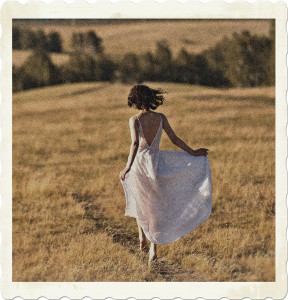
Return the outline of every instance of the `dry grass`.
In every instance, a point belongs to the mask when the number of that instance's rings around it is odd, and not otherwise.
[[[20,67],[25,61],[31,55],[32,51],[30,50],[14,50],[13,49],[12,54],[13,65]],[[50,56],[54,64],[59,66],[65,63],[69,60],[69,54],[63,53],[51,53]]]
[[[128,108],[126,101],[130,86],[105,83],[91,83],[50,87],[13,94],[13,281],[275,281],[275,234],[274,186],[275,174],[274,87],[266,88],[222,90],[177,84],[150,83],[152,87],[161,87],[169,91],[166,104],[158,110],[166,114],[177,134],[192,147],[206,147],[210,149],[210,160],[213,184],[213,211],[209,219],[197,229],[174,243],[159,246],[160,262],[151,269],[147,268],[147,255],[138,252],[137,226],[134,218],[124,217],[125,197],[118,175],[126,163],[130,146],[129,117],[137,112]],[[161,149],[176,149],[163,133],[161,144]]]
[[[63,47],[66,52],[71,51],[70,44],[72,33],[78,31],[83,32],[93,29],[103,40],[103,45],[106,53],[117,59],[128,52],[134,52],[139,54],[149,50],[154,50],[156,43],[160,40],[165,39],[169,42],[172,52],[176,55],[182,47],[191,52],[198,53],[212,46],[225,36],[231,36],[233,32],[240,32],[244,30],[248,30],[252,33],[262,35],[268,35],[270,26],[269,20],[215,20],[171,21],[140,23],[132,23],[98,25],[68,26],[54,24],[48,25],[31,25],[32,30],[42,29],[47,33],[53,30],[60,32],[63,42]],[[31,51],[13,51],[13,64],[20,66],[24,61],[24,59]],[[53,55],[52,57],[56,64],[67,61],[67,55]],[[21,23],[30,25],[29,21]]]

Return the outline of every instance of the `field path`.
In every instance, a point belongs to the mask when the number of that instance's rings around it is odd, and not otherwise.
[[[84,215],[87,219],[93,220],[95,223],[93,227],[86,228],[80,233],[82,234],[95,233],[101,231],[112,237],[113,243],[117,243],[126,248],[131,255],[135,255],[142,263],[148,260],[148,255],[139,251],[139,244],[138,235],[128,230],[111,218],[105,217],[109,214],[99,205],[98,206],[96,199],[88,195],[83,195],[75,193],[72,193],[72,198],[82,206],[85,212]],[[160,257],[157,261],[151,264],[150,271],[153,274],[158,274],[162,277],[164,281],[183,281],[182,277],[189,277],[191,281],[205,281],[205,275],[200,272],[193,272],[193,270],[186,269],[178,265],[173,264],[170,260],[164,257]]]
[[[168,92],[166,96],[167,103],[158,109],[168,117],[174,130],[189,146],[208,148],[213,182],[213,204],[211,217],[194,231],[175,242],[167,245],[159,245],[159,260],[148,269],[148,254],[140,252],[137,225],[134,219],[124,217],[125,198],[118,174],[127,161],[131,140],[128,122],[134,111],[127,107],[127,96],[131,87],[117,83],[94,82],[62,85],[37,89],[13,94],[13,176],[12,180],[13,204],[13,281],[88,282],[162,282],[177,281],[184,282],[215,281],[220,282],[275,281],[275,156],[275,87],[223,89],[168,83],[151,83],[152,88],[160,86]],[[160,148],[176,150],[164,133]]]

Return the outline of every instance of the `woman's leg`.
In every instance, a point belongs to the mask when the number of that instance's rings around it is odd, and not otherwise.
[[[148,264],[150,264],[157,259],[157,245],[153,243],[152,242],[150,246],[149,257]]]
[[[147,242],[146,237],[142,228],[138,222],[138,219],[136,219],[138,227],[139,232],[140,248],[141,251],[148,252],[149,250]]]

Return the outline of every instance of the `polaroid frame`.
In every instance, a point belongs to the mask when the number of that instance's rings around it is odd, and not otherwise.
[[[1,180],[1,195],[2,199],[1,216],[2,249],[1,262],[2,269],[1,288],[2,296],[6,299],[11,299],[17,296],[27,299],[35,299],[43,296],[49,299],[58,299],[64,296],[74,300],[88,296],[94,299],[104,299],[108,298],[121,299],[133,298],[138,299],[151,299],[156,297],[162,299],[180,298],[185,299],[203,298],[208,299],[218,299],[224,297],[232,299],[239,299],[247,297],[254,299],[270,297],[276,299],[284,298],[287,291],[287,241],[286,237],[287,219],[286,195],[287,191],[287,172],[286,167],[287,145],[286,135],[287,111],[286,97],[287,83],[287,69],[286,65],[287,39],[286,25],[287,17],[287,8],[284,2],[271,3],[267,1],[258,1],[251,3],[244,1],[236,1],[229,3],[222,1],[212,1],[205,3],[198,1],[189,1],[182,3],[175,1],[166,1],[162,3],[150,0],[136,3],[129,1],[121,1],[113,3],[106,1],[98,1],[92,4],[84,1],[76,1],[70,4],[60,1],[54,1],[47,4],[40,1],[29,1],[24,4],[14,1],[7,1],[2,5],[1,16],[2,33],[1,44],[1,57],[2,61],[1,82],[2,103],[1,112],[1,125],[2,133],[1,156],[2,169]],[[276,162],[276,255],[275,261],[276,273],[276,282],[124,282],[12,282],[12,275],[12,22],[13,18],[94,18],[164,18],[231,19],[276,19],[276,97],[275,105],[276,117],[276,144],[275,148]]]

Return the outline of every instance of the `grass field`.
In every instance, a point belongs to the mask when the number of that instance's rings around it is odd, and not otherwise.
[[[124,216],[125,197],[118,175],[126,163],[130,146],[129,117],[138,112],[127,106],[126,101],[130,86],[98,82],[50,87],[13,94],[13,281],[275,281],[275,174],[274,87],[224,90],[178,84],[150,83],[151,87],[161,87],[167,90],[166,103],[157,110],[166,115],[178,136],[194,148],[205,147],[210,149],[209,157],[213,184],[213,210],[210,218],[194,231],[173,243],[159,247],[159,263],[149,269],[147,265],[148,255],[138,252],[138,233],[135,219]],[[163,133],[160,149],[177,149],[170,142],[167,135]]]
[[[45,22],[42,24],[27,21],[23,21],[16,23],[22,26],[26,25],[35,30],[41,29],[48,33],[52,31],[56,31],[60,33],[63,41],[63,48],[66,53],[72,51],[70,43],[73,32],[83,32],[94,29],[98,36],[103,39],[103,45],[105,49],[105,53],[111,55],[114,59],[118,59],[128,52],[134,52],[139,54],[149,50],[154,51],[156,43],[160,40],[165,39],[167,40],[172,51],[176,56],[182,47],[191,52],[198,53],[214,45],[225,36],[231,36],[233,32],[240,32],[244,30],[249,30],[252,34],[269,35],[270,24],[270,20],[243,20],[211,20],[177,21],[149,22],[145,23],[141,22],[117,24],[85,25],[75,27],[75,25],[60,25],[51,21],[50,25]],[[30,53],[30,51],[19,51],[13,51],[13,65],[20,66]],[[53,54],[52,58],[55,64],[64,63],[68,58],[68,54]]]

